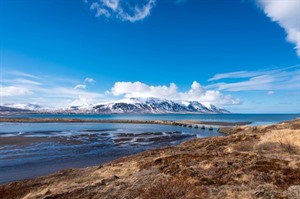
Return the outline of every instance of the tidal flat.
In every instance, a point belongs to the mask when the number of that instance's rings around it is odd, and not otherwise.
[[[47,176],[0,185],[0,195],[6,198],[134,198],[207,198],[287,198],[291,196],[299,196],[300,174],[300,119],[290,121],[284,122],[273,125],[228,127],[219,131],[226,132],[227,136],[221,136],[191,139],[176,146],[169,146],[158,149],[149,150],[92,167],[63,170]]]
[[[28,122],[22,123],[17,122],[13,123],[5,123],[0,123],[0,175],[1,173],[0,183],[4,183],[46,175],[67,168],[78,168],[103,164],[118,158],[138,153],[146,150],[176,145],[193,138],[199,137],[220,136],[216,129],[210,130],[206,129],[192,128],[174,125],[150,124],[114,123],[90,123],[86,122],[78,123],[55,123],[51,122],[41,123],[36,122],[32,123]]]

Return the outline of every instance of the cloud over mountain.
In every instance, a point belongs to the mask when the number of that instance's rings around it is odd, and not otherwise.
[[[127,98],[136,97],[140,97],[144,98],[149,97],[163,98],[175,100],[185,100],[192,101],[190,100],[197,101],[203,103],[209,103],[219,105],[231,105],[240,103],[239,99],[237,99],[229,95],[224,95],[216,90],[207,90],[198,83],[199,82],[194,81],[191,86],[189,90],[184,92],[180,92],[176,84],[172,83],[168,86],[164,85],[155,86],[149,85],[138,81],[136,82],[116,82],[112,88],[111,93],[115,96],[123,96]]]

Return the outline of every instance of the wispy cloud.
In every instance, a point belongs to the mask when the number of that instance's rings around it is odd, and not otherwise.
[[[287,67],[272,69],[264,69],[256,71],[239,71],[224,73],[219,74],[215,74],[212,78],[208,79],[208,81],[213,81],[217,80],[226,79],[231,78],[229,79],[240,78],[247,78],[254,77],[262,75],[269,75],[281,73],[281,72],[299,68],[300,66],[300,64],[298,64],[291,66]]]
[[[83,84],[79,84],[75,86],[74,89],[85,89],[86,87],[87,86]]]
[[[207,90],[202,86],[198,82],[194,81],[191,86],[191,88],[187,91],[179,92],[178,88],[176,84],[172,83],[168,86],[164,85],[160,85],[156,86],[150,85],[140,82],[116,82],[111,90],[111,93],[116,96],[123,96],[127,98],[134,97],[154,97],[170,99],[177,100],[183,100],[192,101],[190,100],[198,101],[204,103],[219,105],[232,105],[240,103],[239,99],[237,99],[229,95],[223,95],[220,91],[214,90]]]
[[[9,72],[6,72],[0,80],[0,104],[21,102],[26,103],[37,103],[43,105],[57,107],[68,107],[71,105],[79,105],[76,103],[81,103],[80,106],[86,103],[96,103],[103,98],[103,94],[84,90],[88,85],[92,85],[96,82],[93,78],[89,77],[84,79],[82,84],[78,84],[79,81],[76,81],[63,78],[39,77],[30,74],[17,71],[13,71]]]
[[[83,84],[78,84],[73,88],[76,89],[86,89],[88,83],[89,84],[93,84],[97,81],[96,80],[90,77],[86,77],[88,78],[85,78]]]
[[[257,0],[257,1],[268,17],[273,21],[278,23],[284,29],[287,34],[287,41],[291,42],[291,43],[295,44],[295,48],[298,56],[300,57],[300,1],[298,0]]]
[[[19,71],[8,71],[6,72],[16,76],[28,78],[35,79],[41,79],[41,78],[35,75]]]
[[[35,85],[40,85],[42,84],[38,81],[36,81],[24,78],[16,78],[14,79],[1,79],[1,82],[4,83],[4,82],[7,83],[11,83],[23,85],[26,84],[24,85],[28,84]]]
[[[151,14],[151,9],[155,6],[156,0],[134,0],[130,1],[124,0],[100,0],[98,1],[86,1],[86,4],[90,5],[90,9],[96,12],[96,16],[98,17],[103,16],[107,18],[111,18],[112,17],[117,18],[123,21],[125,21],[134,22],[142,20]]]
[[[7,97],[20,96],[24,96],[32,94],[32,93],[28,88],[19,86],[6,86],[0,85],[0,96],[2,100],[2,97]]]
[[[97,92],[93,86],[96,82],[94,78],[88,77],[80,81],[58,81],[57,78],[42,77],[39,79],[33,79],[28,76],[7,74],[0,80],[0,104],[21,102],[26,103],[36,103],[42,105],[57,107],[64,107],[93,104],[99,103],[104,101],[122,98],[137,97],[153,97],[164,98],[173,100],[194,101],[198,101],[207,104],[214,104],[218,106],[224,106],[242,104],[240,100],[247,101],[244,97],[237,92],[242,91],[265,91],[256,93],[263,93],[261,97],[268,95],[274,95],[275,93],[279,96],[284,91],[295,92],[299,97],[300,79],[300,65],[274,69],[268,69],[256,71],[236,71],[227,73],[217,74],[208,80],[209,85],[202,85],[195,81],[191,84],[190,89],[182,90],[174,83],[167,85],[150,85],[139,81],[135,82],[115,82],[108,92]],[[235,94],[233,96],[227,94]],[[247,97],[253,97],[253,95]]]
[[[233,80],[239,78],[249,78],[241,81],[230,82],[230,83],[225,82],[221,82],[213,84],[206,86],[207,89],[213,89],[229,91],[238,91],[261,90],[278,90],[285,89],[283,90],[292,89],[296,89],[300,87],[300,64],[290,67],[283,68],[271,70],[251,71],[239,71],[220,74],[217,74],[213,77],[208,80],[209,81],[225,79],[229,79]]]
[[[215,76],[209,79],[208,80],[208,81],[212,81],[217,80],[229,78],[244,78],[256,76],[259,73],[257,72],[241,71],[236,71],[238,72],[234,72],[226,73],[213,75]]]
[[[28,84],[37,85],[41,85],[41,83],[36,81],[26,79],[22,78],[16,78],[18,79],[14,79],[13,81],[19,84]]]
[[[90,77],[86,77],[88,78],[85,78],[84,82],[87,83],[95,83],[96,81],[96,80]]]
[[[267,95],[274,95],[276,93],[273,91],[269,91],[268,90]]]

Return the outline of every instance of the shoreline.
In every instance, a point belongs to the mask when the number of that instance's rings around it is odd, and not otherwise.
[[[114,119],[87,119],[65,118],[16,118],[0,117],[0,123],[5,123],[3,122],[10,123],[114,123],[145,124],[149,124],[170,125],[174,126],[179,125],[185,125],[189,127],[192,125],[208,125],[216,127],[229,126],[242,126],[251,124],[251,122],[219,122],[209,121],[187,120],[180,120],[176,121],[166,120],[136,120]]]
[[[168,198],[194,198],[198,196],[202,198],[255,198],[265,196],[269,198],[289,198],[293,195],[299,196],[300,184],[300,118],[294,120],[282,122],[274,125],[233,127],[228,129],[227,136],[213,137],[189,140],[176,146],[150,150],[118,159],[99,166],[76,169],[66,169],[46,176],[8,183],[0,186],[0,195],[6,198],[134,198],[167,198],[163,196],[171,196]]]

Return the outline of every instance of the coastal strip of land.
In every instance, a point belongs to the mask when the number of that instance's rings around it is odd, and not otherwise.
[[[197,198],[228,199],[236,198],[240,199],[263,198],[283,198],[296,199],[300,198],[300,118],[295,120],[279,123],[275,125],[230,127],[226,129],[228,135],[215,137],[193,139],[176,146],[146,151],[141,153],[122,158],[103,165],[79,169],[67,169],[47,176],[0,185],[0,194],[2,198],[60,198],[71,199],[93,198],[114,199],[129,198],[152,199],[179,198],[193,199]]]
[[[193,127],[190,125],[194,125],[194,127],[199,125],[220,126],[239,126],[251,124],[251,122],[227,122],[209,121],[187,120],[169,121],[171,120],[137,120],[115,119],[89,119],[67,118],[18,118],[0,117],[0,122],[15,123],[116,123],[149,124],[170,125],[177,126],[175,125],[184,126],[188,126]]]

